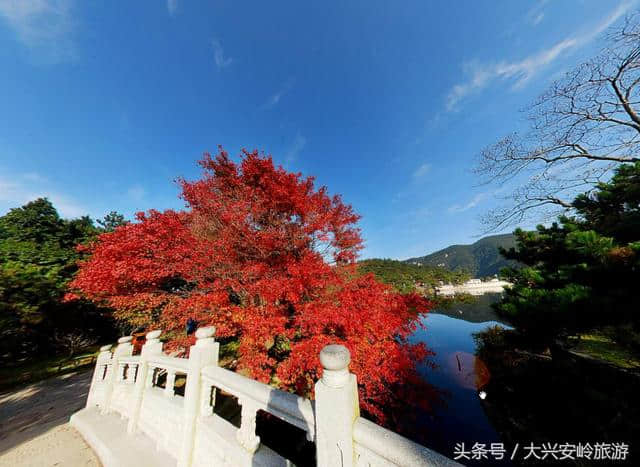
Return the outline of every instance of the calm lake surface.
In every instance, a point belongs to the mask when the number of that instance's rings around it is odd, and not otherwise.
[[[490,377],[484,369],[482,363],[475,361],[474,355],[476,346],[473,334],[484,330],[493,325],[510,326],[500,321],[490,305],[500,298],[500,294],[487,294],[477,297],[473,303],[456,303],[445,309],[436,309],[423,318],[426,329],[416,332],[413,337],[416,342],[423,341],[435,354],[431,360],[437,365],[435,369],[425,366],[420,370],[426,381],[435,386],[442,396],[440,403],[436,403],[431,413],[421,414],[415,428],[416,437],[423,436],[423,444],[449,457],[453,457],[456,443],[463,443],[468,451],[475,442],[489,444],[501,442],[500,436],[491,424],[484,410],[479,396],[478,381],[483,381]],[[471,465],[496,465],[495,461],[488,463],[472,460]],[[486,399],[492,398],[492,394],[487,392]],[[510,465],[504,461],[501,465]]]

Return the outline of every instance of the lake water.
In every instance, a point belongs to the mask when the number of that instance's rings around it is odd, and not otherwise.
[[[489,444],[501,442],[499,435],[491,424],[483,408],[479,394],[483,383],[491,377],[483,364],[474,357],[476,347],[473,334],[495,325],[508,326],[501,322],[491,307],[491,303],[499,299],[500,294],[488,294],[479,297],[472,303],[456,303],[444,310],[434,310],[423,319],[427,329],[416,332],[412,338],[416,341],[424,341],[435,354],[432,358],[437,368],[422,367],[420,371],[424,378],[442,394],[442,403],[436,404],[431,413],[422,413],[416,426],[415,438],[423,436],[421,442],[427,446],[452,458],[456,443],[464,443],[467,450],[476,442]],[[473,461],[472,465],[489,465],[479,461]],[[492,394],[487,392],[486,399],[491,398]]]

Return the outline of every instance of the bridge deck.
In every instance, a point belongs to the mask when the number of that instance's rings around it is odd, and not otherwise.
[[[97,407],[83,409],[72,416],[70,422],[94,450],[104,467],[113,467],[117,466],[128,467],[175,467],[177,463],[176,459],[170,454],[164,451],[159,451],[156,447],[156,443],[142,433],[127,435],[127,420],[114,413],[102,415]]]

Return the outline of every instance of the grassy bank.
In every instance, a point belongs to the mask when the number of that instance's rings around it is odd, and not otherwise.
[[[478,355],[490,370],[491,378],[484,389],[489,396],[481,404],[491,424],[500,435],[501,441],[510,446],[547,443],[550,439],[570,443],[622,442],[631,445],[640,429],[640,405],[637,396],[640,386],[640,379],[635,371],[619,367],[631,364],[619,345],[605,338],[584,336],[577,345],[581,352],[558,352],[553,358],[549,355],[523,351],[524,347],[515,334],[494,327],[476,335]],[[601,460],[578,459],[574,462],[569,460],[566,465],[579,466],[604,465]],[[534,465],[530,461],[516,460],[513,465]],[[632,453],[628,465],[640,465]]]
[[[0,368],[0,390],[4,390],[12,387],[35,382],[82,368],[88,368],[94,364],[98,352],[99,346],[92,346],[80,354],[71,358],[67,356],[61,356],[43,357],[36,361],[21,366]]]
[[[575,337],[571,339],[575,345],[572,351],[582,354],[607,362],[622,368],[633,369],[640,369],[640,356],[634,354],[627,348],[615,342],[608,337],[600,334],[583,334],[579,339]]]

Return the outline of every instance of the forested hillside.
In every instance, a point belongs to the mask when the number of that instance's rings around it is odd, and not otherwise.
[[[470,245],[454,245],[425,256],[407,259],[405,262],[444,268],[453,271],[467,271],[473,277],[481,278],[498,274],[503,267],[512,266],[518,264],[502,257],[499,252],[499,246],[508,249],[515,246],[515,238],[513,234],[503,234],[485,237]]]
[[[373,273],[377,278],[383,282],[393,286],[399,291],[404,293],[408,292],[417,291],[431,292],[436,285],[441,281],[447,283],[460,283],[465,281],[470,278],[469,274],[463,271],[453,271],[440,267],[427,265],[423,266],[413,264],[401,261],[389,259],[369,259],[358,262],[360,271],[364,273]]]

